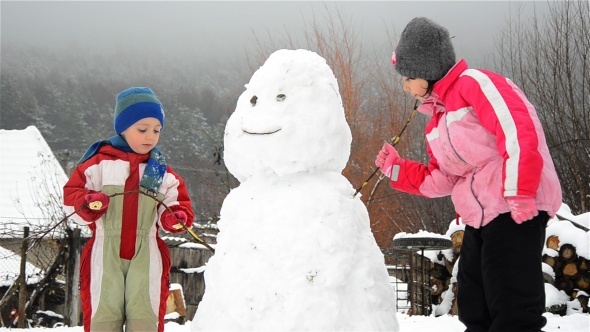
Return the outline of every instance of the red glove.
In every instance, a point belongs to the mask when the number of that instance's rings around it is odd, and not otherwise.
[[[184,231],[183,224],[189,227],[192,225],[192,221],[189,226],[187,221],[188,217],[186,213],[181,210],[171,213],[167,210],[162,213],[161,219],[161,223],[163,228],[167,231],[173,233],[178,233]]]
[[[535,199],[531,197],[525,196],[512,196],[510,197],[506,197],[506,200],[510,207],[511,217],[517,224],[521,224],[526,221],[529,220],[538,215],[538,211],[535,205]]]
[[[399,164],[401,160],[397,151],[391,144],[385,143],[377,156],[375,161],[375,165],[380,168],[381,172],[386,176],[390,178],[392,177],[392,172],[394,164]]]
[[[98,192],[94,192],[86,195],[85,198],[87,204],[89,209],[96,212],[100,212],[106,210],[109,204],[110,198],[106,194]]]

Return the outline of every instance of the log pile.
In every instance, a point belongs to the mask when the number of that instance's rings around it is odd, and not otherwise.
[[[566,243],[560,243],[560,239],[555,235],[547,237],[545,253],[542,258],[542,262],[550,266],[554,274],[544,273],[545,282],[550,284],[559,290],[563,291],[573,300],[579,301],[584,314],[589,312],[588,305],[590,290],[590,261],[586,258],[578,255],[576,248],[572,244]],[[453,258],[449,260],[442,252],[438,254],[437,259],[445,264],[431,263],[430,267],[431,282],[431,304],[439,305],[451,298],[448,296],[443,296],[445,291],[449,290],[453,293],[451,309],[448,313],[452,315],[458,315],[456,300],[457,296],[457,287],[456,280],[452,279],[454,265],[460,256],[461,247],[464,231],[456,231],[450,236],[453,243]],[[566,313],[562,310],[567,306],[560,306],[560,311],[555,313],[563,315]],[[546,309],[551,312],[550,308]]]
[[[437,257],[438,260],[443,262],[444,265],[435,263],[431,263],[430,275],[431,279],[430,283],[431,289],[431,303],[437,305],[441,304],[444,300],[443,296],[444,292],[450,289],[454,296],[452,302],[450,311],[448,313],[452,315],[458,315],[458,310],[456,301],[457,295],[457,286],[456,281],[451,282],[455,264],[459,258],[462,244],[464,231],[462,229],[454,232],[450,235],[452,242],[452,257],[450,260],[440,252]]]
[[[571,300],[577,299],[580,303],[584,313],[588,313],[588,294],[590,294],[590,261],[586,258],[578,255],[576,248],[572,244],[566,243],[561,244],[559,237],[555,235],[547,237],[545,254],[543,255],[542,262],[550,266],[555,276],[545,273],[545,282],[550,284],[569,295]]]

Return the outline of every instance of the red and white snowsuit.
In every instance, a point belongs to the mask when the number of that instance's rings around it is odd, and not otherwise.
[[[85,331],[121,331],[124,324],[126,331],[163,331],[169,287],[170,256],[168,248],[158,235],[158,229],[163,226],[159,219],[166,208],[153,199],[138,192],[110,197],[108,208],[99,213],[84,207],[71,217],[77,223],[90,226],[92,236],[83,249],[80,267],[80,287]],[[66,213],[71,213],[86,203],[85,195],[92,192],[101,192],[109,195],[137,190],[150,154],[142,155],[131,152],[124,152],[106,144],[94,155],[76,168],[64,188],[64,205]],[[173,211],[183,210],[187,215],[190,222],[194,217],[189,196],[183,180],[168,166],[161,185],[156,196]]]
[[[465,60],[460,60],[445,76],[434,85],[432,95],[419,107],[419,111],[432,117],[425,127],[427,143],[427,152],[430,158],[428,165],[404,159],[395,167],[390,185],[397,190],[429,197],[439,197],[451,195],[456,211],[462,218],[464,223],[475,228],[483,227],[499,215],[511,211],[504,197],[513,196],[527,196],[535,198],[537,210],[546,211],[553,217],[562,203],[561,187],[547,146],[542,128],[534,108],[521,91],[511,80],[490,71],[469,69]]]

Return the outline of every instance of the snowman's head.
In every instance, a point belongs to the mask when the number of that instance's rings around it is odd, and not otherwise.
[[[341,172],[348,161],[352,137],[346,121],[336,78],[324,59],[314,52],[301,50],[281,50],[274,52],[254,74],[239,99],[234,113],[230,117],[225,128],[224,149],[224,158],[229,171],[241,182],[254,175],[274,174],[285,175],[303,172],[334,171]]]

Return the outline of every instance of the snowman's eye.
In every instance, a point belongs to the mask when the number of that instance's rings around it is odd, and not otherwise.
[[[276,100],[280,102],[284,101],[286,99],[286,95],[284,94],[279,94],[278,96],[277,94]]]
[[[254,95],[250,100],[251,105],[254,106],[256,105],[257,100],[257,96]]]

